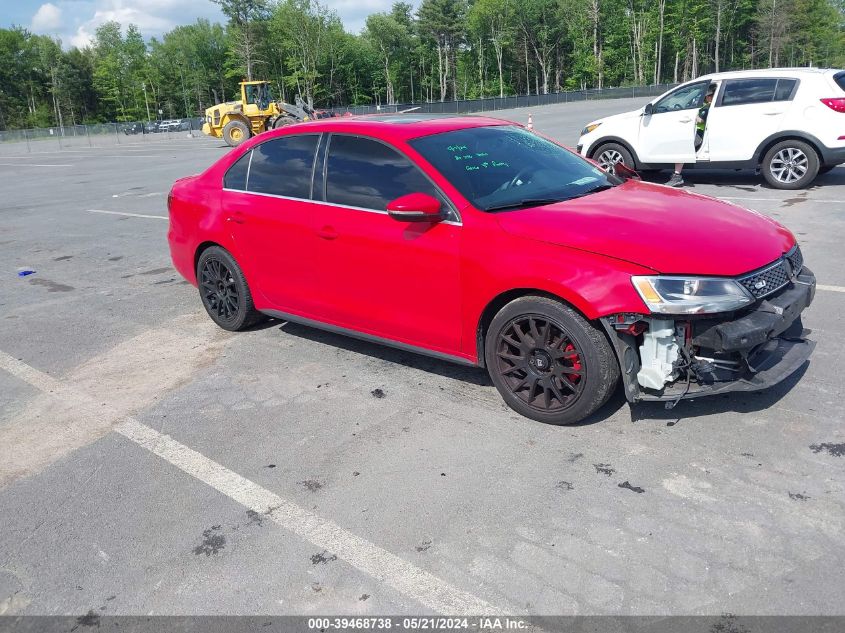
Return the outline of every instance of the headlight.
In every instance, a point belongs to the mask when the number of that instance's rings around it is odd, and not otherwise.
[[[739,284],[733,279],[694,277],[632,276],[632,283],[652,313],[665,314],[702,314],[724,312],[736,310],[754,302],[754,298]]]
[[[599,123],[594,123],[590,124],[583,128],[581,132],[581,136],[585,135],[591,132],[597,128],[601,125],[601,122],[597,122]]]

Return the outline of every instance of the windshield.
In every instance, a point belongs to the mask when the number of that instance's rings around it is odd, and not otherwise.
[[[415,139],[409,143],[427,160],[466,198],[477,208],[487,211],[493,211],[541,205],[571,199],[606,189],[621,182],[571,152],[535,134],[517,126],[491,126],[458,130]]]

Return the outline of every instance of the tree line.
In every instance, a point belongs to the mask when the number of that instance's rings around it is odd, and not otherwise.
[[[239,80],[264,79],[271,81],[277,96],[290,101],[298,95],[317,107],[433,101],[683,81],[710,71],[781,66],[845,67],[845,0],[422,0],[418,7],[395,1],[390,11],[370,14],[360,35],[346,32],[336,12],[318,0],[210,0],[219,4],[228,22],[222,25],[201,19],[146,42],[135,25],[102,24],[88,47],[63,49],[60,41],[19,28],[0,29],[0,129],[196,116],[215,103],[237,97]]]

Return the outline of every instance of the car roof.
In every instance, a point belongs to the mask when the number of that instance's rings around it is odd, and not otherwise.
[[[458,130],[489,126],[514,125],[514,122],[485,116],[420,114],[381,114],[321,119],[286,126],[273,135],[284,135],[288,133],[315,132],[333,132],[373,136],[389,141],[404,141],[425,136]]]
[[[704,79],[727,79],[742,78],[765,77],[784,77],[817,76],[826,74],[830,72],[835,72],[834,69],[822,68],[798,67],[784,67],[782,68],[771,68],[731,71],[704,75],[692,81]]]

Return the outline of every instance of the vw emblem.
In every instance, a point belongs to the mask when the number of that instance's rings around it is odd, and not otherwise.
[[[760,290],[766,287],[767,283],[764,279],[761,279],[754,283],[754,288]]]

